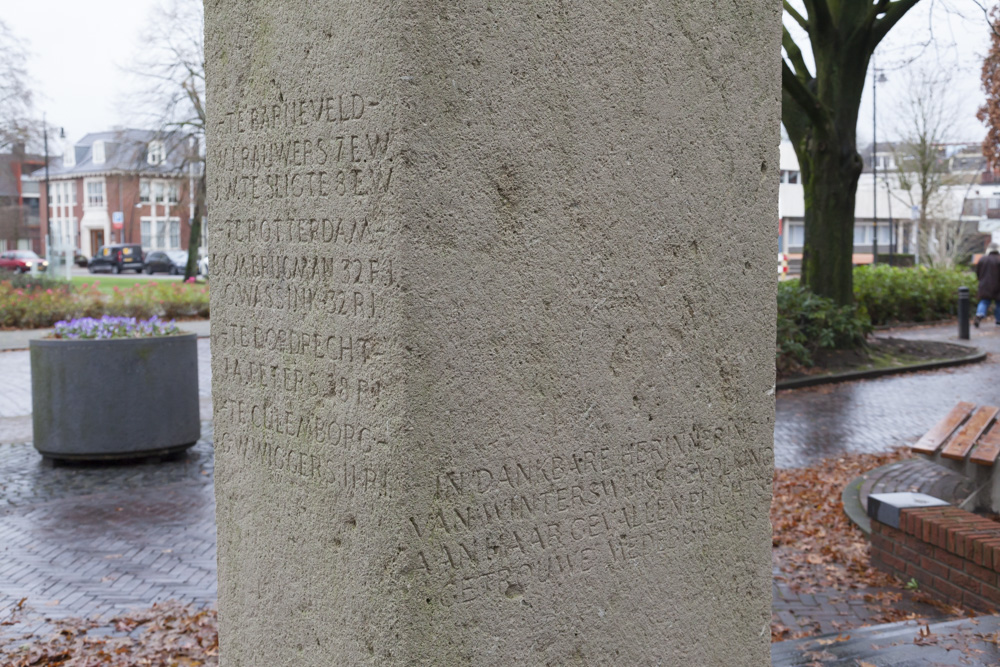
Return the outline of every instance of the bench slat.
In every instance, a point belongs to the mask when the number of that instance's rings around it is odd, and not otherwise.
[[[977,446],[970,456],[970,460],[980,465],[989,466],[993,466],[1000,454],[1000,422],[997,422],[988,432],[981,437]]]
[[[982,406],[975,411],[966,423],[950,442],[946,446],[941,453],[942,457],[958,460],[963,460],[976,442],[996,416],[1000,409],[992,406]]]
[[[930,455],[934,454],[965,420],[975,408],[975,404],[967,402],[959,402],[948,414],[944,419],[928,431],[911,449],[916,452]]]

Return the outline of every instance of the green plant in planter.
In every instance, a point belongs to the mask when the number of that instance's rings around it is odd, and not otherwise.
[[[121,459],[178,454],[193,445],[200,436],[198,380],[198,344],[196,335],[179,331],[172,321],[163,322],[156,316],[143,321],[134,318],[105,316],[99,319],[83,318],[58,322],[50,338],[30,340],[33,445],[47,459]]]

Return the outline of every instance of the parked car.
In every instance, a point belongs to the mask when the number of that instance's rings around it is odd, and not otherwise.
[[[21,273],[28,273],[36,264],[39,271],[46,271],[48,266],[48,262],[40,257],[34,252],[30,250],[12,250],[0,254],[0,270],[6,270]]]
[[[107,270],[113,273],[118,274],[125,270],[133,270],[137,273],[143,271],[143,253],[141,245],[135,244],[115,244],[100,247],[94,257],[89,260],[88,269],[92,274],[100,270]]]
[[[83,268],[87,268],[89,263],[89,258],[81,252],[79,248],[75,248],[74,251],[74,263],[79,267]]]
[[[209,272],[209,260],[207,255],[199,260],[198,264],[199,272],[207,281]]]
[[[147,254],[144,264],[144,273],[151,274],[159,272],[164,272],[174,275],[183,274],[187,264],[188,252],[180,250],[173,251],[152,251]]]

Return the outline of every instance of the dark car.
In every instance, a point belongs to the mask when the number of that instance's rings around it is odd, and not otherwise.
[[[184,273],[187,264],[188,254],[186,251],[174,250],[176,251],[152,251],[147,254],[144,264],[144,270],[146,274],[151,274],[159,272],[165,272],[175,276]]]
[[[79,267],[83,268],[87,268],[89,263],[89,258],[81,252],[79,248],[74,249],[74,263]]]
[[[88,269],[92,274],[102,269],[117,274],[127,270],[133,270],[137,273],[143,271],[143,253],[141,245],[135,244],[115,244],[100,247],[94,257],[89,260]]]
[[[6,270],[21,273],[28,273],[36,264],[39,271],[45,271],[48,266],[48,262],[40,258],[37,254],[30,250],[13,250],[0,253],[0,270]]]

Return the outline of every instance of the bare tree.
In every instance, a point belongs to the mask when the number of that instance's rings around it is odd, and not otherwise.
[[[32,118],[33,107],[32,100],[32,93],[27,83],[28,76],[26,67],[28,54],[25,44],[15,36],[7,24],[0,20],[0,150],[12,144],[31,140],[40,126]]]
[[[945,146],[952,140],[952,129],[958,121],[959,111],[954,97],[949,90],[949,81],[944,75],[924,69],[912,73],[896,119],[895,133],[904,138],[893,147],[899,190],[908,209],[918,211],[915,218],[919,256],[927,263],[940,266],[952,266],[971,251],[978,239],[976,225],[961,221],[961,203],[964,198],[956,196],[956,192],[965,189],[975,178],[974,174],[964,175],[950,172]]]
[[[142,50],[128,71],[144,82],[144,96],[149,107],[145,112],[152,122],[165,133],[181,132],[187,135],[189,144],[186,165],[192,176],[191,196],[194,205],[190,225],[188,260],[185,272],[185,280],[197,273],[198,248],[205,214],[206,180],[204,155],[205,113],[204,15],[202,0],[164,0],[153,9],[146,29],[141,36]]]

